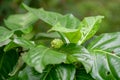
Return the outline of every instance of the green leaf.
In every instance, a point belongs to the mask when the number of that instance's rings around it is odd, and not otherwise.
[[[36,16],[45,22],[51,25],[55,25],[56,23],[57,21],[58,23],[58,19],[59,21],[62,17],[62,15],[61,14],[52,12],[46,11],[41,8],[42,9],[37,9],[31,8],[24,4],[22,4],[26,10],[29,10],[27,11],[31,12]]]
[[[103,34],[95,38],[88,46],[88,48],[92,56],[91,57],[93,58],[92,62],[94,62],[90,64],[92,64],[92,69],[90,73],[93,77],[94,79],[101,80],[111,80],[109,79],[115,80],[119,80],[120,78],[120,68],[119,70],[120,64],[119,66],[120,62],[119,52],[120,48],[120,33],[118,32],[114,33],[109,33]]]
[[[60,32],[60,33],[63,37],[67,43],[78,43],[79,46],[81,44],[90,38],[95,34],[99,27],[99,25],[103,16],[89,17],[85,18],[80,24],[80,21],[72,15],[71,14],[65,15],[64,16],[60,14],[53,12],[48,12],[42,9],[38,9],[30,8],[24,4],[23,5],[25,8],[26,9],[38,17],[42,20],[51,25],[52,26],[54,27],[49,31],[56,31]]]
[[[24,47],[25,48],[33,48],[35,46],[34,42],[27,40],[21,37],[17,37],[19,38],[16,38],[12,41],[15,43],[20,46]]]
[[[16,79],[23,80],[73,80],[75,76],[75,67],[71,64],[61,64],[59,65],[53,65],[55,66],[51,65],[48,65],[44,71],[42,72],[44,73],[39,74],[41,73],[36,72],[33,68],[26,66],[23,70],[19,72],[17,77],[16,77]],[[10,78],[12,79],[8,79],[11,80],[15,80],[13,79],[12,78],[15,78],[15,76],[13,77]]]
[[[83,64],[87,72],[87,73],[91,71],[92,67],[92,64],[90,63],[94,63],[92,61],[92,57],[87,50],[88,49],[86,49],[83,47],[79,45],[73,44],[66,44],[68,45],[64,45],[61,49],[60,47],[60,51],[62,51],[62,52],[67,54],[67,59],[66,63],[68,63],[79,62]]]
[[[45,22],[51,25],[52,27],[53,25],[52,29],[48,30],[51,31],[57,31],[61,33],[62,34],[63,32],[63,36],[67,43],[77,43],[81,37],[81,33],[79,29],[77,29],[80,24],[80,21],[71,14],[66,15],[62,15],[54,12],[50,12],[49,10],[49,12],[42,9],[38,9],[30,8],[24,4],[23,5],[25,8],[26,9],[32,13]]]
[[[64,27],[74,29],[78,27],[80,23],[80,21],[71,14],[63,15],[62,15],[58,13],[47,11],[46,11],[43,9],[37,9],[31,8],[24,4],[23,3],[24,8],[31,12],[32,13],[40,19],[49,24],[52,26],[57,25],[55,24],[60,23],[62,27]]]
[[[58,24],[54,25],[54,27],[53,27],[48,31],[57,31],[65,33],[74,32],[78,31],[76,30],[78,29],[71,29],[63,27],[62,26],[60,23],[56,23]]]
[[[71,64],[59,64],[61,65],[56,65],[51,68],[52,67],[48,68],[47,72],[45,69],[46,72],[42,73],[41,75],[41,79],[44,80],[74,80],[75,74],[75,67]]]
[[[79,40],[78,45],[82,44],[83,43],[87,40],[91,38],[92,36],[93,38],[93,36],[97,31],[99,28],[99,24],[100,26],[101,20],[105,17],[103,16],[97,16],[93,17],[86,17],[80,24],[80,29],[82,34],[82,38]]]
[[[120,64],[119,66],[120,62],[120,57],[116,56],[110,55],[107,54],[107,58],[109,66],[113,75],[116,79],[120,79],[120,68],[119,70]],[[106,74],[110,74],[112,73],[108,73]]]
[[[20,80],[40,80],[41,75],[39,75],[41,74],[37,72],[32,68],[28,66],[26,66],[23,70],[19,72],[18,77]]]
[[[8,80],[40,80],[40,73],[37,72],[32,68],[28,66],[27,65],[24,69],[19,71],[19,73],[9,78]]]
[[[40,45],[36,47],[31,49],[30,51],[23,56],[23,60],[30,66],[35,68],[37,71],[41,73],[43,70],[44,68],[45,70],[46,65],[51,64],[59,64],[63,62],[65,62],[66,58],[66,55],[62,53],[58,52],[55,51],[50,49],[50,48],[45,47],[41,45]]]
[[[54,72],[51,71],[51,73],[55,73],[57,78],[55,79],[52,80],[59,80],[57,79],[64,80],[74,80],[75,74],[76,71],[74,66],[71,64],[62,64],[60,65],[56,65],[55,68]],[[67,74],[66,75],[66,73],[67,73]],[[53,76],[54,76],[54,75],[53,74]]]
[[[57,31],[63,33],[64,38],[68,40],[65,41],[68,43],[76,43],[80,40],[81,36],[81,33],[79,29],[71,29],[63,27],[62,26],[62,25],[58,23],[59,24],[57,24],[48,31]]]
[[[4,54],[3,49],[1,46],[0,51],[0,80],[7,80],[8,76],[9,78],[9,73],[14,69],[12,68],[16,65],[18,58],[18,52],[17,54],[16,50],[10,50],[5,53]]]
[[[8,29],[5,28],[0,26],[0,42],[2,42],[10,38],[13,34],[13,32],[8,30]]]
[[[70,43],[78,43],[78,41],[79,41],[81,37],[81,33],[79,29],[76,30],[78,31],[65,33],[63,34],[66,36]]]
[[[19,30],[20,30],[25,33],[26,33],[30,32],[32,28],[31,25],[39,19],[31,13],[29,12],[30,13],[23,14],[11,15],[10,18],[9,16],[7,20],[5,20],[5,25],[10,29],[14,31]]]
[[[90,73],[94,79],[101,80],[105,80],[103,79],[107,80],[111,80],[109,79],[116,80],[120,79],[120,77],[118,77],[119,73],[120,72],[115,72],[115,74],[113,70],[112,72],[112,69],[109,67],[114,64],[106,58],[108,58],[108,55],[112,57],[113,57],[115,56],[110,53],[105,52],[101,51],[94,50],[96,51],[90,53],[93,54],[93,63],[91,63],[92,65],[92,69]],[[120,58],[116,56],[116,59],[113,59],[113,61],[116,60],[116,63],[120,63],[120,59],[119,61]],[[113,66],[115,67],[113,68],[117,68],[114,66],[120,66],[118,64]],[[117,73],[117,77],[115,76]],[[118,67],[117,70],[119,70]],[[110,64],[111,63],[113,64]]]

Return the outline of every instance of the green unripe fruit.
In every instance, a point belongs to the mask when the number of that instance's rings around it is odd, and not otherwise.
[[[63,45],[63,41],[59,39],[55,39],[51,42],[51,46],[54,48],[59,48]]]

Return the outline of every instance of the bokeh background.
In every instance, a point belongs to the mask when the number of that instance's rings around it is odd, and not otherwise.
[[[4,19],[5,19],[10,15],[18,13],[23,13],[26,11],[24,10],[20,7],[21,3],[24,3],[28,5],[29,6],[36,8],[41,8],[41,7],[45,9],[45,10],[58,12],[62,14],[72,13],[74,15],[81,20],[85,17],[90,16],[102,15],[105,16],[105,17],[98,32],[99,33],[111,32],[115,32],[120,31],[120,0],[0,0],[0,25],[3,25],[4,27]],[[43,26],[47,26],[43,23],[45,22],[39,21],[35,24],[35,26],[36,30],[40,30],[42,31],[46,30],[46,27]]]

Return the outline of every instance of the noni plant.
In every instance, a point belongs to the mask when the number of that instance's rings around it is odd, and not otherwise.
[[[41,8],[39,9],[31,8],[24,4],[22,4],[23,6],[28,12],[23,14],[17,14],[9,16],[8,18],[4,20],[5,24],[5,27],[1,26],[0,29],[0,80],[120,80],[120,32],[109,33],[105,33],[97,36],[94,34],[98,31],[101,20],[105,17],[101,16],[98,16],[86,17],[81,21],[71,14],[63,15],[60,14],[55,12],[45,11],[45,10]],[[34,25],[38,20],[40,20],[44,22],[50,26],[46,32],[41,32],[33,33]]]

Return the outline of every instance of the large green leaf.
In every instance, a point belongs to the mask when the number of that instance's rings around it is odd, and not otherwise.
[[[74,80],[75,74],[75,67],[73,65],[69,64],[61,64],[59,65],[53,65],[55,66],[51,65],[48,65],[44,71],[43,70],[43,74],[42,72],[41,74],[37,72],[32,68],[27,66],[28,67],[24,67],[26,68],[22,70],[22,72],[21,70],[17,76],[14,76],[9,79],[10,80],[17,80],[15,79],[24,80]]]
[[[40,45],[36,47],[31,49],[30,51],[23,56],[23,60],[29,65],[33,67],[39,72],[41,73],[45,67],[46,65],[51,64],[58,64],[64,62],[65,62],[66,58],[66,55],[62,53],[60,53],[50,49],[50,48],[45,47],[41,45]]]
[[[0,42],[2,42],[8,39],[13,35],[13,31],[9,31],[9,30],[5,28],[0,26]]]
[[[81,39],[79,40],[78,45],[82,44],[83,43],[87,40],[91,38],[92,36],[93,38],[93,36],[97,31],[99,28],[99,24],[100,26],[101,20],[105,17],[101,16],[96,16],[94,17],[87,17],[81,22],[80,27],[81,33],[83,34]]]
[[[77,29],[80,24],[80,21],[71,14],[66,15],[62,15],[54,12],[50,12],[49,10],[49,12],[42,9],[36,9],[30,8],[24,4],[22,5],[29,11],[39,18],[52,26],[53,26],[52,29],[48,30],[51,31],[57,31],[61,33],[67,43],[77,43],[81,37],[81,33],[79,29]]]
[[[9,16],[7,20],[5,20],[5,25],[10,29],[14,31],[19,30],[20,30],[25,33],[29,33],[32,29],[31,25],[36,21],[39,19],[31,13],[29,12],[30,13],[23,14],[11,15],[10,18]]]
[[[60,65],[55,65],[55,66],[53,66],[52,68],[50,67],[50,68],[48,68],[48,70],[45,72],[41,74],[41,78],[42,80],[74,80],[74,77],[75,77],[75,67],[72,64],[60,64]],[[51,68],[51,69],[50,68]],[[49,70],[49,71],[48,71]],[[48,73],[49,72],[49,73]]]
[[[95,50],[97,51],[91,52],[93,55],[93,63],[91,63],[93,67],[92,68],[91,72],[90,73],[94,79],[101,80],[111,80],[109,79],[115,80],[119,80],[120,78],[119,73],[120,75],[120,71],[118,67],[120,67],[119,63],[120,65],[120,58],[117,56],[113,55],[113,54],[102,51],[97,50],[99,51]]]
[[[94,62],[92,60],[93,58],[92,57],[87,50],[88,49],[86,49],[83,47],[79,45],[73,44],[71,44],[67,45],[69,44],[63,46],[60,48],[60,52],[61,50],[62,52],[67,54],[67,58],[66,63],[68,63],[79,62],[83,64],[87,72],[87,73],[91,71],[92,67],[92,64],[90,64]]]
[[[57,25],[55,24],[60,23],[62,27],[71,28],[71,29],[76,28],[79,26],[80,22],[80,21],[71,14],[66,15],[62,15],[58,13],[47,11],[46,11],[43,9],[37,9],[31,8],[27,6],[24,4],[23,3],[24,8],[31,12],[40,19],[49,24],[52,26]]]
[[[120,64],[119,66],[120,62],[119,52],[120,48],[120,33],[118,32],[116,33],[109,33],[103,34],[98,37],[91,42],[88,46],[88,48],[92,56],[90,56],[94,59],[93,60],[92,62],[94,62],[90,64],[92,64],[92,69],[90,73],[95,79],[100,80],[119,80],[120,78],[120,68],[119,70]]]
[[[88,51],[84,48],[80,47],[82,46],[75,45],[77,46],[73,45],[75,46],[69,45],[63,46],[61,50],[65,53],[67,53],[67,60],[70,62],[81,62],[84,66],[88,74],[89,73],[90,73],[94,79],[99,80],[111,80],[109,79],[115,80],[119,80],[120,78],[120,69],[119,71],[120,64],[119,66],[120,62],[119,52],[120,48],[119,49],[120,45],[120,41],[119,43],[120,38],[120,34],[119,32],[117,33],[109,33],[103,34],[98,37],[97,37],[91,42],[90,43],[87,48],[90,51]]]
[[[36,16],[45,22],[53,26],[54,24],[55,26],[56,22],[60,21],[63,16],[61,14],[52,12],[46,11],[41,8],[42,9],[37,9],[31,8],[24,4],[23,3],[24,8],[31,12]]]
[[[10,50],[5,53],[4,54],[3,47],[0,47],[0,80],[7,80],[8,76],[9,78],[9,73],[14,69],[12,68],[16,65],[18,58],[18,52],[17,54],[16,50]]]

